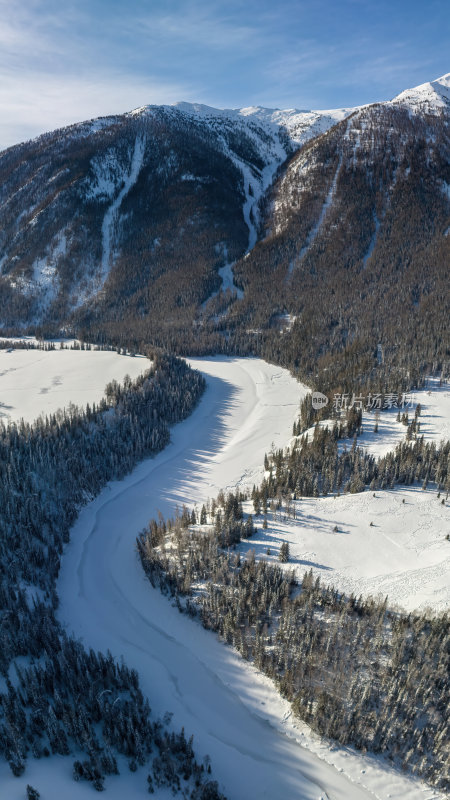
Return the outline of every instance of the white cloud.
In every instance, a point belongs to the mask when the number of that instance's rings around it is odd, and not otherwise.
[[[182,14],[167,14],[146,16],[133,22],[133,27],[147,30],[149,34],[155,37],[165,37],[173,42],[183,42],[189,45],[205,49],[226,50],[235,47],[243,48],[246,52],[260,46],[267,37],[266,33],[263,37],[260,28],[256,25],[248,25],[237,24],[235,19],[211,10],[197,7],[193,7]]]
[[[133,75],[103,75],[80,79],[75,76],[46,75],[23,72],[17,75],[10,74],[6,81],[4,75],[0,80],[0,150],[41,133],[76,122],[100,116],[121,113],[146,104],[175,102],[189,95],[189,88],[180,84],[163,83],[156,79],[138,79]]]
[[[307,39],[298,41],[295,51],[278,54],[268,60],[264,73],[267,95],[277,98],[278,103],[290,102],[285,95],[286,89],[290,98],[296,93],[298,98],[296,104],[302,107],[317,108],[317,97],[328,94],[333,98],[333,92],[343,94],[348,91],[348,97],[353,97],[356,91],[359,95],[358,103],[365,103],[388,100],[398,92],[409,86],[417,70],[417,61],[411,57],[408,51],[407,43],[398,39],[387,53],[374,55],[372,43],[367,38],[361,37],[343,50],[340,44],[331,43],[325,46],[314,40]],[[421,63],[423,73],[430,62],[424,58]],[[333,106],[339,105],[339,101],[331,99]]]
[[[406,30],[389,42],[379,38],[382,34],[358,26],[358,36],[345,29],[342,37],[321,22],[330,0],[283,0],[277,8],[267,0],[247,0],[245,8],[236,0],[170,0],[128,0],[127,5],[103,0],[78,0],[67,5],[56,0],[0,0],[0,149],[59,126],[102,115],[118,113],[149,103],[169,103],[184,99],[222,106],[255,105],[313,108],[371,102],[391,97],[407,87],[443,73],[446,69],[425,71],[428,56],[423,52],[419,67],[415,53],[413,58]],[[350,3],[372,9],[369,0],[346,0]]]
[[[112,11],[105,16],[103,26],[98,16],[94,19],[82,4],[62,6],[58,11],[56,3],[39,0],[25,0],[21,5],[14,0],[0,0],[0,150],[49,130],[93,117],[119,113],[150,103],[172,103],[196,95],[195,87],[185,81],[182,71],[178,69],[179,78],[171,78],[148,63],[145,69],[137,69],[133,62],[135,56],[145,57],[145,31],[141,28],[139,40],[137,26],[135,39],[123,35],[131,26],[123,12],[117,18]],[[136,27],[136,19],[130,22]]]

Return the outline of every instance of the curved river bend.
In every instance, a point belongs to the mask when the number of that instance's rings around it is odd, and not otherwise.
[[[376,796],[301,746],[287,731],[288,708],[268,681],[201,626],[183,616],[144,577],[134,545],[137,534],[159,510],[165,515],[173,513],[176,504],[199,502],[216,495],[221,487],[250,486],[261,478],[264,453],[273,445],[281,447],[289,440],[301,397],[307,391],[284,370],[256,359],[213,358],[190,361],[207,377],[207,390],[193,415],[172,429],[170,445],[155,458],[144,461],[122,481],[109,484],[97,498],[81,511],[63,558],[58,587],[60,600],[59,617],[69,631],[82,638],[86,646],[111,652],[139,671],[142,690],[148,695],[155,715],[173,711],[173,724],[193,735],[197,756],[211,755],[214,775],[230,800],[293,800],[367,800]],[[128,800],[143,796],[145,789],[137,794],[124,783]],[[124,779],[111,779],[110,787]]]

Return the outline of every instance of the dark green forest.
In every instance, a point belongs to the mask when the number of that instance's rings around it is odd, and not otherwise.
[[[142,566],[153,586],[176,601],[180,611],[198,619],[205,628],[214,632],[274,681],[282,695],[291,702],[293,712],[317,732],[344,745],[349,744],[364,752],[381,753],[398,767],[419,775],[443,791],[450,789],[450,763],[448,705],[450,699],[448,677],[450,634],[448,613],[436,614],[404,613],[389,610],[388,597],[384,602],[370,597],[346,596],[307,571],[300,581],[293,572],[256,559],[251,544],[255,521],[266,519],[267,503],[273,486],[265,484],[253,493],[256,518],[244,517],[241,503],[245,495],[222,495],[211,504],[209,514],[203,506],[199,521],[210,528],[196,529],[196,516],[185,509],[172,520],[152,520],[137,540]],[[288,513],[290,501],[284,496],[276,507]],[[249,551],[245,558],[236,547],[241,542],[248,543]],[[280,550],[280,561],[289,561],[288,545]]]
[[[204,379],[178,359],[148,350],[153,362],[151,370],[133,382],[109,384],[101,404],[83,410],[73,406],[31,423],[0,425],[0,671],[7,689],[0,692],[0,756],[6,759],[16,777],[25,772],[27,757],[46,758],[54,754],[83,753],[84,759],[74,761],[73,779],[90,781],[95,789],[102,791],[106,776],[118,774],[117,754],[126,757],[130,771],[147,766],[148,782],[143,776],[143,791],[169,785],[175,794],[186,789],[195,800],[211,800],[221,797],[204,764],[197,761],[191,738],[187,739],[183,731],[175,732],[162,720],[152,718],[148,699],[142,694],[137,673],[114,660],[111,655],[89,651],[65,633],[55,616],[58,600],[55,587],[63,548],[81,506],[96,496],[109,480],[121,478],[140,460],[158,453],[169,441],[169,426],[190,414],[204,390]],[[27,656],[27,666],[17,666],[17,657]],[[114,705],[110,696],[122,698],[122,703]]]

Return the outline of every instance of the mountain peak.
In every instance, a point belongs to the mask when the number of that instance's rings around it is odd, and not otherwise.
[[[402,92],[394,98],[391,102],[397,104],[401,104],[406,106],[415,113],[422,111],[430,113],[435,113],[450,106],[450,72],[432,81],[427,82]]]

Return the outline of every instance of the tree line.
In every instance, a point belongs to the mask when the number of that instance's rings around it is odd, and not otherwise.
[[[55,616],[58,600],[55,586],[63,548],[80,507],[99,493],[109,479],[124,477],[140,459],[154,455],[169,441],[169,425],[188,416],[199,400],[205,385],[203,377],[178,359],[155,352],[146,353],[153,361],[152,369],[135,380],[109,384],[101,403],[81,409],[73,406],[29,423],[0,424],[0,672],[7,688],[0,692],[0,756],[7,760],[14,775],[22,775],[29,755],[42,759],[56,753],[67,755],[75,749],[84,753],[85,759],[74,764],[74,779],[91,781],[96,790],[102,790],[105,776],[117,773],[117,753],[126,757],[131,770],[149,763],[148,791],[164,785],[200,800],[221,797],[204,764],[197,763],[190,740],[182,733],[171,732],[162,720],[151,721],[149,703],[140,690],[137,673],[115,662],[111,656],[89,651],[63,631]]]
[[[399,613],[389,610],[387,600],[342,595],[334,586],[325,586],[308,571],[299,582],[292,572],[256,559],[252,549],[245,558],[235,547],[239,539],[252,537],[253,522],[247,529],[238,507],[244,496],[228,495],[223,505],[215,501],[208,514],[209,528],[198,529],[187,509],[170,520],[152,521],[136,540],[142,566],[153,586],[175,599],[180,611],[198,619],[204,627],[218,633],[223,640],[275,681],[282,695],[292,702],[293,712],[321,734],[364,751],[384,754],[394,764],[422,777],[444,792],[449,788],[448,653],[450,634],[448,614]],[[237,525],[232,540],[223,535],[233,523]],[[205,521],[206,507],[201,513]]]

